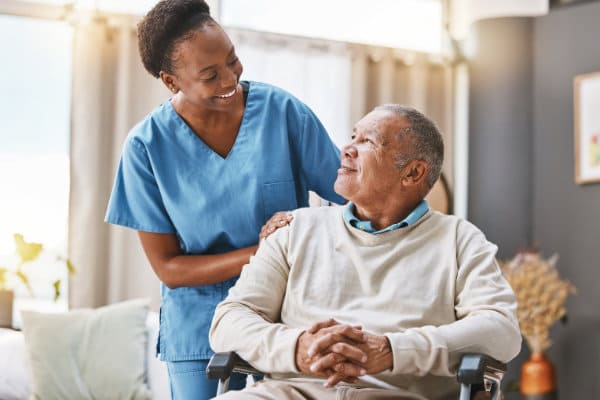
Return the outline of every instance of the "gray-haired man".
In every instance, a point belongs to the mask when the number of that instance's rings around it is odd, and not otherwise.
[[[267,379],[241,392],[230,392],[222,397],[229,399],[424,399],[456,398],[457,386],[454,375],[460,356],[467,352],[480,352],[506,362],[518,354],[521,342],[514,294],[501,274],[495,259],[497,247],[489,242],[479,230],[467,221],[430,210],[424,198],[439,176],[443,158],[443,139],[434,123],[415,109],[398,105],[386,105],[375,108],[355,125],[351,142],[342,149],[342,160],[335,186],[335,191],[351,202],[342,207],[296,209],[292,223],[265,239],[226,299],[217,307],[210,334],[211,344],[216,351],[234,351],[267,375]]]

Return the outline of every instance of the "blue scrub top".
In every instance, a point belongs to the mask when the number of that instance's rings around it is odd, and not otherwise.
[[[227,157],[223,158],[206,145],[177,114],[169,100],[162,104],[132,129],[125,142],[105,220],[112,223],[143,231],[177,234],[183,254],[217,254],[256,244],[260,228],[275,212],[307,206],[309,189],[330,201],[341,203],[345,200],[332,190],[340,163],[340,154],[317,117],[307,106],[285,91],[263,83],[250,82],[243,119],[235,142]],[[171,289],[161,284],[162,299],[158,350],[163,360],[172,361],[208,359],[213,353],[208,344],[208,331],[215,308],[238,278],[215,284]]]

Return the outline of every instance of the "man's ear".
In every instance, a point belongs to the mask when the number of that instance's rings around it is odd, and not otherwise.
[[[405,168],[405,174],[403,178],[402,178],[404,185],[411,186],[418,185],[422,184],[426,180],[429,169],[428,165],[425,161],[419,160],[411,160]]]
[[[159,74],[160,78],[163,83],[168,89],[170,91],[173,93],[177,93],[179,91],[179,87],[177,85],[176,81],[176,77],[173,75],[161,70]]]

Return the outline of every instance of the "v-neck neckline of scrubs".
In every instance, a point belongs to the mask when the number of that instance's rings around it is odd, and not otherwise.
[[[249,112],[252,105],[252,82],[249,82],[248,92],[240,126],[234,143],[226,157],[223,157],[210,147],[202,138],[198,136],[177,112],[172,104],[171,99],[167,100],[167,106],[175,119],[187,136],[192,137],[192,143],[196,144],[199,151],[203,153],[212,160],[217,160],[222,163],[231,163],[235,160],[242,161],[247,152],[247,143],[249,139],[246,127],[250,112]]]

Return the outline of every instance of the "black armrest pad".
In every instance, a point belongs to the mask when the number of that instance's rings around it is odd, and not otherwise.
[[[480,354],[464,354],[461,360],[457,374],[457,379],[460,383],[469,384],[483,384],[484,371],[488,370],[493,370],[502,372],[506,372],[506,364],[500,362],[488,356]]]
[[[207,366],[206,371],[207,377],[210,379],[225,379],[231,375],[232,371],[248,374],[261,374],[244,360],[239,357],[235,352],[223,352],[221,353],[215,353],[211,358]]]
[[[211,358],[207,366],[206,371],[207,377],[210,379],[224,379],[230,376],[234,366],[235,362],[240,359],[235,352],[225,352],[223,353],[215,353]]]

